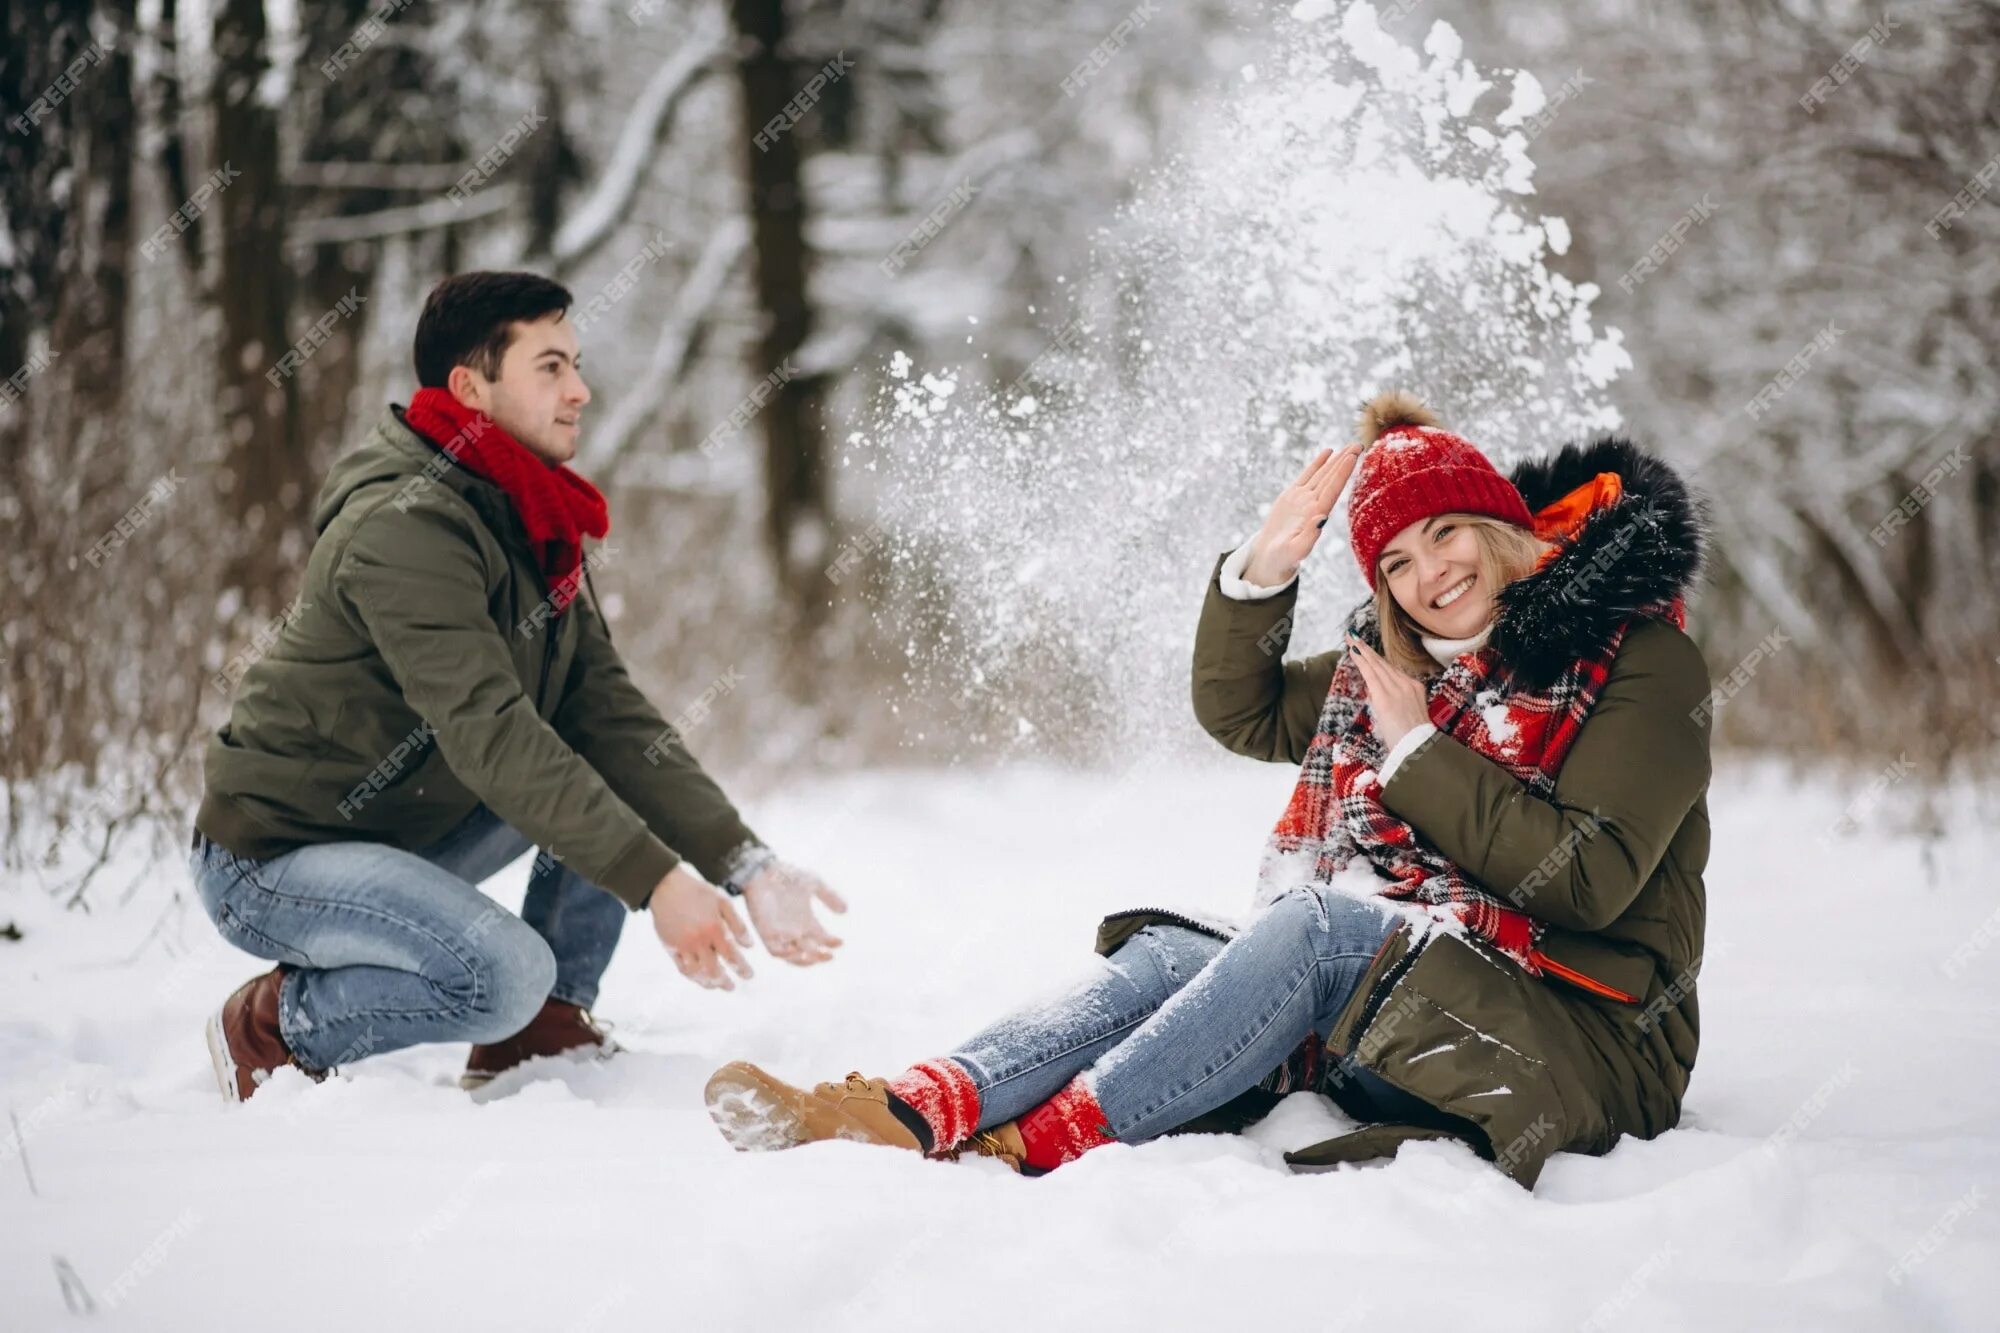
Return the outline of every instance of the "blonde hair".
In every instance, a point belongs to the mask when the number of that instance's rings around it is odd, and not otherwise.
[[[1485,515],[1453,512],[1439,517],[1471,528],[1478,552],[1478,572],[1489,588],[1497,590],[1533,571],[1544,547],[1528,528]],[[1422,630],[1395,599],[1386,576],[1377,575],[1374,597],[1385,657],[1401,670],[1419,678],[1435,674],[1441,667],[1421,643]]]

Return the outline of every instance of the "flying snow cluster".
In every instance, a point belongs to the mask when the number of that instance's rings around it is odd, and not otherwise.
[[[1195,738],[1187,704],[1189,646],[1198,603],[1217,556],[1253,531],[1263,509],[1317,447],[1348,441],[1361,402],[1386,387],[1412,388],[1501,465],[1618,424],[1605,389],[1629,362],[1616,331],[1593,326],[1594,285],[1572,283],[1550,266],[1570,245],[1563,220],[1534,214],[1530,141],[1549,115],[1545,93],[1529,73],[1508,73],[1504,90],[1464,56],[1455,30],[1436,21],[1416,48],[1370,5],[1305,2],[1277,29],[1268,51],[1187,111],[1174,154],[1136,183],[1130,203],[1102,231],[1075,310],[1048,312],[1050,347],[1018,376],[991,377],[987,366],[921,366],[899,351],[884,371],[877,415],[849,439],[844,459],[880,480],[881,518],[905,597],[929,601],[928,629],[907,636],[911,685],[1020,702],[1012,736],[1139,761]],[[1347,550],[1344,503],[1309,565],[1292,655],[1325,650],[1338,618],[1366,592]]]

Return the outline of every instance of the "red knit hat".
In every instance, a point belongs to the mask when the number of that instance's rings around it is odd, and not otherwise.
[[[1407,525],[1447,513],[1475,513],[1531,528],[1533,518],[1521,494],[1470,441],[1439,427],[1435,416],[1413,392],[1394,390],[1378,395],[1366,405],[1357,430],[1363,449],[1348,504],[1352,548],[1372,590],[1377,582],[1376,564],[1383,548]]]

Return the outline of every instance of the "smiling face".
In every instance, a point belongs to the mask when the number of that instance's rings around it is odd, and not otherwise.
[[[580,412],[592,397],[580,374],[580,354],[575,329],[559,311],[539,320],[513,322],[509,327],[510,340],[501,359],[498,379],[489,380],[476,368],[461,363],[450,370],[449,389],[460,402],[485,413],[540,458],[552,465],[566,463],[575,456],[580,438]]]
[[[1387,586],[1396,603],[1425,633],[1437,638],[1462,639],[1476,635],[1492,618],[1495,593],[1473,525],[1454,515],[1443,515],[1409,525],[1396,534],[1382,550],[1377,565],[1378,580]]]

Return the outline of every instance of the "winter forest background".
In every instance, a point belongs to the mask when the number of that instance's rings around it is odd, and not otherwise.
[[[6,4],[0,104],[7,224],[0,236],[0,534],[8,597],[0,664],[7,864],[18,872],[109,841],[155,822],[176,836],[198,785],[199,740],[286,605],[309,542],[308,505],[331,459],[412,384],[408,337],[427,286],[455,269],[526,265],[575,290],[595,397],[579,466],[614,496],[614,535],[601,572],[628,652],[666,707],[699,707],[696,748],[740,785],[814,768],[1049,755],[1090,760],[1198,740],[1180,699],[1198,580],[1317,441],[1342,439],[1366,391],[1408,381],[1490,451],[1511,459],[1614,424],[1692,473],[1714,502],[1713,581],[1692,622],[1719,682],[1718,742],[1846,763],[1859,784],[1990,762],[2000,681],[2000,259],[1991,186],[2000,130],[2000,4],[1887,10],[1837,3],[1388,4],[1364,25],[1303,6],[933,2],[576,4],[132,0]],[[1392,121],[1364,134],[1329,89],[1383,88]],[[1350,604],[1361,586],[1335,559],[1310,573],[1318,610]],[[1383,232],[1424,243],[1391,255]]]
[[[1996,721],[2000,696],[2000,2],[1872,7],[1826,0],[1306,0],[1285,4],[1103,0],[0,0],[0,1170],[0,1279],[8,1328],[230,1326],[572,1328],[879,1328],[951,1314],[955,1328],[1019,1328],[1019,1301],[964,1298],[992,1273],[1052,1328],[1236,1327],[1257,1318],[1336,1328],[1970,1328],[1991,1326],[2000,1192]],[[1293,1178],[1277,1156],[1334,1130],[1331,1103],[1299,1093],[1252,1132],[1110,1148],[1041,1182],[856,1147],[739,1160],[707,1124],[698,1089],[720,1060],[751,1057],[806,1080],[901,1066],[1077,969],[1099,914],[1153,900],[1235,911],[1293,774],[1224,757],[1192,720],[1187,672],[1202,583],[1316,446],[1344,442],[1369,394],[1411,387],[1502,465],[1618,430],[1684,471],[1710,503],[1710,577],[1688,616],[1716,683],[1702,1053],[1679,1128],[1596,1159],[1564,1155],[1529,1196],[1455,1145],[1411,1145],[1390,1167]],[[477,1106],[455,1085],[462,1050],[397,1050],[317,1087],[283,1074],[243,1108],[215,1097],[200,1025],[253,966],[209,925],[183,866],[204,740],[285,619],[310,542],[309,506],[332,460],[414,387],[409,345],[423,295],[444,274],[532,267],[571,287],[592,391],[577,465],[613,502],[595,577],[627,661],[763,835],[848,896],[844,953],[826,969],[761,968],[736,995],[692,988],[635,928],[605,979],[619,1059],[538,1073]],[[1306,572],[1294,652],[1320,651],[1364,587],[1347,554],[1344,503]],[[512,907],[520,864],[485,887]]]

